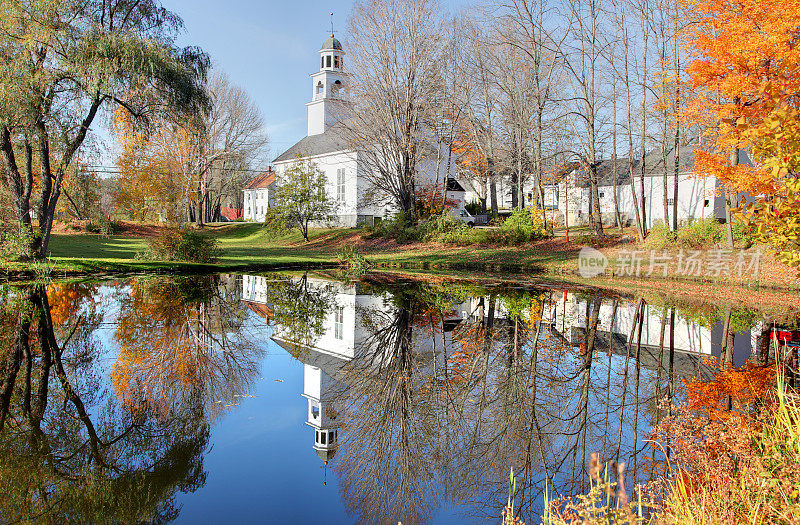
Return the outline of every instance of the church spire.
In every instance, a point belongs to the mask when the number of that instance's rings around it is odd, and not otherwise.
[[[313,84],[312,100],[308,105],[308,136],[322,134],[336,119],[335,115],[335,106],[341,102],[341,95],[340,91],[344,86],[344,53],[341,42],[335,37],[332,17],[331,20],[331,34],[323,43],[319,51],[320,57],[320,67],[318,72],[311,75]]]

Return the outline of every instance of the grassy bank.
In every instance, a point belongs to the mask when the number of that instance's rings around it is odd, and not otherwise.
[[[221,252],[218,262],[210,264],[149,260],[142,257],[147,248],[147,237],[158,230],[157,226],[132,227],[123,235],[105,236],[97,234],[53,233],[49,261],[35,265],[11,262],[4,263],[6,276],[26,276],[48,272],[58,275],[74,275],[113,272],[160,272],[237,271],[316,267],[337,265],[343,248],[352,249],[364,256],[373,268],[398,268],[427,271],[466,271],[546,276],[569,280],[579,284],[604,286],[609,288],[630,287],[664,288],[679,291],[690,285],[701,285],[762,287],[780,290],[800,290],[800,284],[795,271],[765,256],[758,276],[729,277],[683,276],[671,268],[669,277],[664,278],[659,270],[651,273],[648,263],[649,247],[629,242],[629,236],[619,235],[610,237],[609,242],[600,249],[608,259],[609,270],[602,276],[585,279],[578,274],[578,255],[586,239],[555,238],[513,246],[482,244],[467,246],[418,242],[403,243],[381,238],[367,239],[358,231],[347,229],[324,229],[310,231],[310,242],[305,242],[299,233],[290,231],[278,232],[267,230],[258,224],[236,223],[206,226],[206,230],[218,239]],[[622,276],[614,269],[622,266],[632,250],[639,250],[643,257],[639,276]]]
[[[368,257],[371,263],[382,266],[404,266],[418,268],[491,268],[515,270],[542,271],[574,259],[576,250],[544,245],[533,245],[518,247],[460,247],[419,243],[399,244],[392,241],[362,239],[359,232],[349,229],[323,229],[310,231],[310,242],[306,243],[300,234],[292,231],[280,233],[265,230],[258,224],[234,224],[206,226],[206,230],[218,239],[222,254],[214,265],[207,265],[170,261],[155,261],[141,258],[146,249],[146,237],[139,235],[102,236],[98,234],[57,233],[52,236],[49,262],[41,265],[61,274],[131,271],[200,270],[204,269],[229,270],[252,268],[280,268],[334,264],[338,261],[338,254],[346,247],[354,247]],[[31,265],[6,261],[5,268],[7,275],[32,270]]]

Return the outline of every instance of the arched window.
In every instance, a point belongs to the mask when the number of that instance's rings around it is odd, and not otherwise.
[[[316,90],[316,95],[322,95],[324,90],[324,86],[322,82],[321,81],[317,83]]]

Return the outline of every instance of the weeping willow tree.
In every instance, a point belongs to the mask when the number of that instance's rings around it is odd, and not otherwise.
[[[67,175],[92,126],[103,111],[122,108],[141,122],[157,113],[172,115],[198,114],[208,108],[208,99],[202,87],[209,61],[203,52],[194,47],[178,48],[174,41],[182,25],[181,19],[154,0],[0,0],[0,149],[2,160],[0,171],[5,173],[17,221],[26,241],[19,256],[24,259],[40,259],[46,256],[55,210]]]

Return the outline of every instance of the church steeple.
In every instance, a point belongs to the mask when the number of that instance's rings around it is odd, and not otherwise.
[[[328,127],[334,123],[339,110],[342,105],[342,90],[345,86],[345,75],[343,71],[345,54],[339,41],[332,32],[329,38],[324,41],[319,51],[320,59],[320,66],[319,71],[311,75],[313,88],[312,99],[308,104],[308,136],[324,133]]]
[[[338,414],[335,408],[330,391],[333,387],[333,380],[321,369],[308,364],[304,364],[304,389],[303,396],[308,400],[308,411],[306,424],[314,429],[314,440],[313,449],[326,466],[335,454],[339,444],[339,424],[337,420]]]

